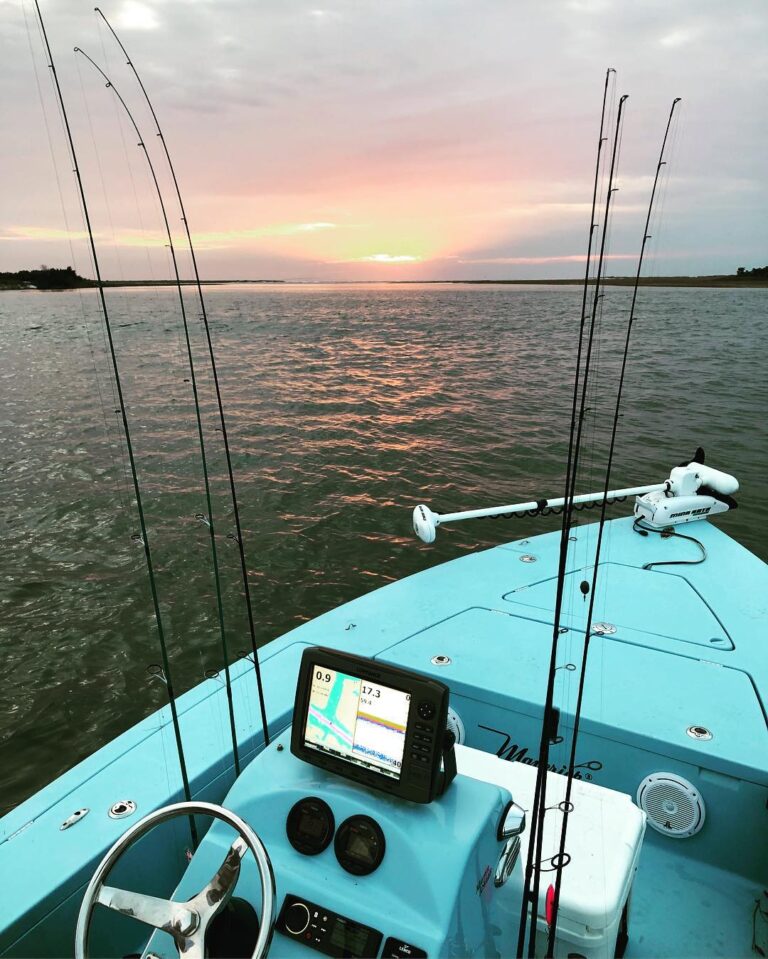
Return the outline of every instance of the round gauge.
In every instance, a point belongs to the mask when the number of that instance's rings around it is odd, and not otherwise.
[[[382,862],[385,852],[385,838],[382,830],[376,821],[366,815],[355,815],[344,821],[337,832],[334,845],[337,859],[342,868],[354,875],[367,875],[375,871]]]
[[[332,810],[324,800],[316,797],[306,797],[295,804],[289,812],[286,823],[286,832],[291,845],[299,852],[305,855],[317,855],[327,848],[334,834],[335,822]]]

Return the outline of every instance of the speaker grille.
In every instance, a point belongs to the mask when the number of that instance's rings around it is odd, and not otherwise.
[[[706,811],[702,797],[690,782],[672,773],[660,772],[649,775],[640,783],[637,794],[637,804],[646,812],[650,826],[665,835],[674,838],[688,838],[699,832],[704,824]]]

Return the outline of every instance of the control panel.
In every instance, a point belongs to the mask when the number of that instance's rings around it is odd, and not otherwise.
[[[289,893],[285,897],[276,925],[278,931],[328,956],[343,958],[361,959],[377,956],[383,936],[381,932],[316,904]]]
[[[370,659],[321,647],[309,647],[303,653],[296,694],[291,742],[291,752],[303,761],[330,771],[341,777],[416,803],[428,803],[443,793],[456,769],[452,759],[452,741],[445,741],[449,694],[448,687],[421,674]],[[441,759],[446,766],[441,772]]]

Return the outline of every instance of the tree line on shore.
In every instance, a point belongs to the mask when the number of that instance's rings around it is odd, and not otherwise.
[[[62,268],[51,268],[42,264],[39,269],[14,272],[0,272],[0,289],[17,289],[34,288],[44,290],[63,290],[96,286],[96,282],[80,276],[69,266]]]
[[[13,272],[0,272],[0,290],[38,289],[43,290],[64,290],[93,287],[97,285],[95,281],[82,277],[70,266],[63,268],[52,268],[42,264],[39,269]],[[719,281],[768,281],[768,265],[749,269],[738,267],[735,274],[704,277],[689,277],[669,278],[689,281],[710,280],[714,286]],[[147,281],[106,281],[105,285],[136,285]],[[527,282],[525,281],[501,281],[497,280],[477,281],[461,281],[462,282],[478,283],[511,282]],[[629,282],[631,278],[606,278],[605,282],[614,283],[625,280]],[[150,285],[173,285],[173,281],[150,281]],[[656,277],[651,279],[657,284],[664,281],[665,277]],[[555,281],[560,283],[577,281]],[[542,283],[551,281],[534,281]]]

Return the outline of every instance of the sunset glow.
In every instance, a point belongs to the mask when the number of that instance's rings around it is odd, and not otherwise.
[[[663,127],[672,96],[683,96],[680,126],[673,131],[663,188],[664,216],[653,223],[649,263],[657,273],[712,273],[759,265],[768,258],[763,163],[768,141],[757,84],[741,83],[760,58],[768,8],[756,0],[745,0],[723,47],[717,10],[681,0],[671,21],[662,7],[615,5],[607,18],[605,4],[556,0],[550,4],[392,0],[387,5],[333,0],[315,7],[297,0],[170,3],[157,0],[116,0],[110,15],[155,101],[178,172],[203,274],[206,278],[395,279],[574,277],[580,273],[589,228],[593,166],[605,65],[617,66],[618,92],[630,92],[607,256],[620,272],[633,272]],[[167,239],[144,157],[110,90],[69,55],[75,42],[104,65],[134,110],[159,172],[175,244],[186,246],[173,191],[146,107],[114,44],[74,0],[60,0],[47,11],[97,239],[109,278],[159,276],[167,274]],[[2,269],[23,269],[45,261],[91,271],[66,148],[48,84],[36,85],[47,69],[39,47],[31,58],[19,0],[0,3],[0,38],[4,39],[6,127],[11,133],[0,144],[5,183],[0,225]],[[739,143],[738,163],[723,144]]]
[[[408,255],[393,255],[385,253],[379,253],[368,256],[360,257],[358,262],[385,263],[394,263],[417,262],[422,258]]]

